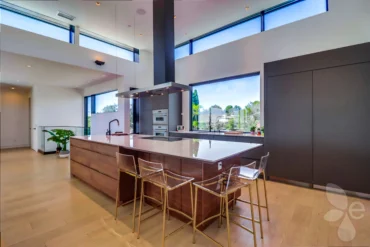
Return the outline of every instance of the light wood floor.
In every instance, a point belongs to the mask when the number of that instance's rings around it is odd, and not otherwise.
[[[69,161],[65,159],[59,159],[52,155],[44,156],[29,150],[12,150],[1,152],[1,225],[2,239],[6,246],[17,247],[88,247],[121,246],[128,247],[141,246],[145,247],[160,246],[160,239],[162,216],[158,215],[142,223],[142,232],[141,239],[137,240],[135,235],[131,233],[131,206],[121,208],[119,212],[120,216],[118,221],[113,221],[114,201],[96,191],[77,179],[69,177]],[[348,198],[349,202],[359,201],[365,205],[365,216],[361,219],[352,221],[356,230],[356,236],[352,242],[342,242],[338,237],[337,231],[341,221],[330,223],[324,220],[324,216],[329,210],[335,208],[327,201],[325,192],[298,187],[274,182],[268,182],[271,221],[267,223],[264,210],[263,213],[263,226],[265,237],[262,241],[257,224],[257,246],[370,246],[370,201],[356,198]],[[198,233],[196,245],[192,245],[192,231],[190,227],[169,238],[166,243],[166,247],[215,246]],[[233,246],[253,246],[251,234],[232,225]],[[219,230],[215,223],[206,232],[226,245],[226,232],[225,223]],[[166,224],[169,232],[181,223],[173,218]],[[238,203],[236,210],[249,209],[246,205]]]

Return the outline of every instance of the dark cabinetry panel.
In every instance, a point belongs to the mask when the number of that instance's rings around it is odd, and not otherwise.
[[[329,183],[333,183],[338,185],[345,189],[361,192],[370,193],[370,134],[369,130],[370,126],[370,63],[362,63],[364,64],[351,65],[315,71],[313,75],[314,117],[313,125],[314,133],[314,183],[322,185]]]
[[[265,139],[266,151],[271,153],[268,169],[268,175],[305,182],[312,183],[312,72],[303,72],[298,73],[267,78],[266,91],[266,132]]]

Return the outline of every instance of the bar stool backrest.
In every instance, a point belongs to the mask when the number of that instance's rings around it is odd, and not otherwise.
[[[267,153],[267,155],[261,157],[259,168],[258,171],[259,169],[259,174],[265,172],[265,171],[267,164],[269,156],[269,153]]]
[[[251,178],[247,176],[246,175],[243,171],[243,166],[238,166],[236,167],[232,167],[230,170],[226,184],[226,191],[231,191],[240,187],[238,187],[242,182],[243,184],[245,180]],[[250,164],[247,166],[253,169],[256,165],[256,162],[254,162]]]
[[[139,158],[138,160],[140,173],[141,177],[146,177],[158,172],[162,172],[163,177],[164,176],[163,169],[163,164],[161,163],[152,162],[144,160]]]
[[[122,154],[117,152],[116,155],[117,165],[120,170],[126,172],[128,172],[135,175],[139,175],[138,169],[136,165],[135,159],[133,155],[128,155]]]

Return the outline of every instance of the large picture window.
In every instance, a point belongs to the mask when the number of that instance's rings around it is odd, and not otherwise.
[[[260,74],[255,74],[237,78],[228,79],[192,86],[191,109],[192,130],[217,131],[232,131],[239,130],[245,132],[249,132],[251,127],[260,127]]]
[[[119,92],[117,91],[113,91],[111,92],[100,94],[95,96],[96,104],[95,102],[96,109],[96,113],[100,113],[117,112],[118,110],[118,97],[116,97],[116,94]]]

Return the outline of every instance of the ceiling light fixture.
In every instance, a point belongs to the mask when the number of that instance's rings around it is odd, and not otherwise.
[[[176,19],[176,17],[178,16],[174,15],[174,19]]]
[[[248,5],[247,7],[246,5],[245,10],[248,11],[250,7]]]
[[[100,6],[102,4],[100,2],[96,2],[96,6]]]
[[[29,68],[33,67],[31,65],[27,65],[28,69]]]
[[[15,88],[13,87],[10,88],[13,90],[15,90]]]

